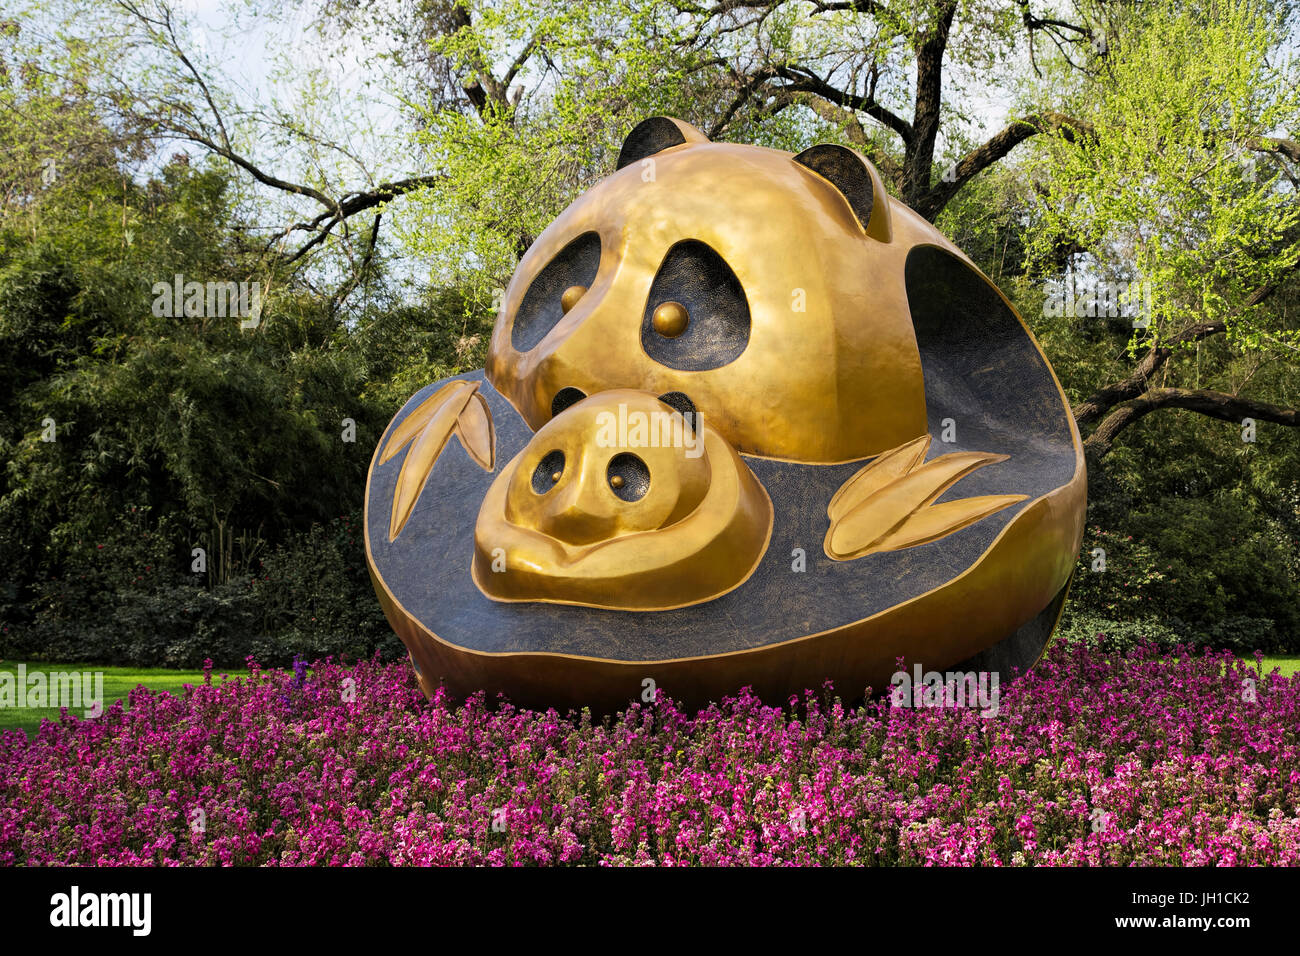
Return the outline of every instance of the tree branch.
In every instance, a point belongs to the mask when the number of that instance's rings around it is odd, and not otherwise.
[[[1146,354],[1127,378],[1103,387],[1072,409],[1077,424],[1084,425],[1101,417],[1107,409],[1138,396],[1147,390],[1147,384],[1152,375],[1165,364],[1178,348],[1226,331],[1226,323],[1222,321],[1196,323],[1171,337],[1167,344],[1154,347]],[[1257,288],[1244,303],[1243,310],[1259,305],[1276,292],[1288,277],[1300,269],[1300,259],[1273,281]]]
[[[835,105],[864,113],[894,132],[907,144],[913,140],[915,134],[912,125],[887,109],[872,97],[859,95],[834,87],[825,80],[810,71],[786,66],[778,66],[774,71],[777,76],[790,81],[783,89],[793,92],[807,92],[820,97]]]
[[[1121,431],[1154,411],[1167,408],[1180,408],[1222,420],[1240,424],[1246,418],[1292,427],[1300,425],[1296,409],[1287,408],[1260,401],[1214,391],[1177,388],[1150,389],[1122,407],[1114,410],[1084,442],[1084,449],[1093,460],[1102,457],[1110,451],[1114,441]]]
[[[1174,336],[1168,344],[1152,348],[1143,357],[1130,375],[1124,379],[1103,387],[1071,410],[1078,425],[1085,425],[1101,417],[1106,411],[1119,403],[1133,399],[1147,391],[1148,381],[1157,370],[1163,366],[1179,347],[1226,331],[1226,324],[1222,322],[1206,322],[1194,325]]]
[[[721,116],[713,122],[705,132],[706,137],[711,140],[716,140],[723,134],[740,109],[755,96],[760,87],[764,86],[773,75],[769,73],[760,72],[743,78],[740,83],[738,92],[731,102],[724,110]]]
[[[1062,113],[1050,111],[1025,117],[1008,125],[980,146],[973,150],[946,171],[942,179],[920,197],[913,208],[929,221],[933,221],[968,180],[1005,157],[1012,149],[1033,136],[1050,131],[1059,131],[1066,140],[1072,143],[1094,141],[1097,135],[1091,125]]]
[[[1300,163],[1300,144],[1289,138],[1263,137],[1251,140],[1247,143],[1252,149],[1260,152],[1281,154],[1293,162]]]

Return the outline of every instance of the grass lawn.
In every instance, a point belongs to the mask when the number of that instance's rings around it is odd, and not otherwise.
[[[1283,676],[1293,676],[1300,671],[1300,655],[1287,655],[1285,656],[1264,656],[1263,661],[1263,672],[1267,674],[1277,667]]]
[[[125,705],[128,692],[142,684],[152,690],[179,693],[184,685],[202,683],[202,671],[185,671],[166,669],[149,669],[41,662],[25,662],[28,675],[40,671],[45,673],[86,671],[103,674],[103,705],[106,710],[120,698]],[[38,730],[42,719],[59,719],[59,708],[0,707],[0,731],[20,729],[32,734]],[[20,661],[0,661],[0,671],[16,672]],[[72,711],[78,716],[84,716],[80,711]]]

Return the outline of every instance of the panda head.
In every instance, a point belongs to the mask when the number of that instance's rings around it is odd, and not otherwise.
[[[683,412],[697,412],[736,449],[747,454],[812,463],[845,461],[877,454],[926,432],[926,406],[920,359],[908,308],[903,266],[909,249],[922,243],[954,248],[927,223],[886,195],[878,173],[864,157],[844,147],[822,144],[797,155],[762,147],[710,142],[698,130],[676,119],[655,117],[636,126],[623,144],[616,171],[576,200],[539,237],[526,253],[509,284],[490,347],[486,374],[535,430],[584,397],[617,387],[649,391]]]

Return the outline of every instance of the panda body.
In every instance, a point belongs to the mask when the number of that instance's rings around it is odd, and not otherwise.
[[[1080,438],[1052,368],[1010,303],[954,245],[886,191],[870,162],[843,147],[818,146],[797,155],[754,146],[712,143],[681,121],[655,117],[629,134],[616,171],[579,198],[536,239],[509,284],[483,369],[428,386],[399,411],[376,450],[367,484],[366,547],[373,581],[390,622],[408,648],[425,691],[504,693],[520,704],[616,710],[651,684],[685,703],[703,703],[747,685],[774,702],[830,679],[848,696],[887,686],[900,658],[926,668],[998,671],[1005,681],[1037,660],[1056,625],[1082,538],[1086,480]],[[673,416],[701,440],[673,450],[605,436],[598,423],[626,420],[628,408]],[[704,461],[691,460],[693,446],[710,449]]]

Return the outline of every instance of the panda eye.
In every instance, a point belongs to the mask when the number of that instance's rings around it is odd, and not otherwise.
[[[750,312],[744,290],[732,269],[718,253],[705,243],[695,240],[676,243],[667,253],[652,283],[642,322],[641,343],[648,356],[663,365],[680,370],[701,371],[720,367],[737,359],[748,345],[751,325]]]
[[[516,351],[527,352],[539,344],[570,308],[574,307],[594,281],[599,266],[601,247],[599,236],[594,232],[587,232],[570,241],[533,279],[524,295],[516,312],[511,331],[511,342]]]
[[[558,450],[553,450],[545,455],[535,468],[532,476],[531,483],[534,492],[540,495],[548,492],[563,476],[565,461],[564,453]]]
[[[637,456],[629,453],[620,453],[611,458],[607,466],[607,480],[614,495],[626,502],[633,502],[641,499],[648,492],[650,481],[649,469],[643,460]]]

